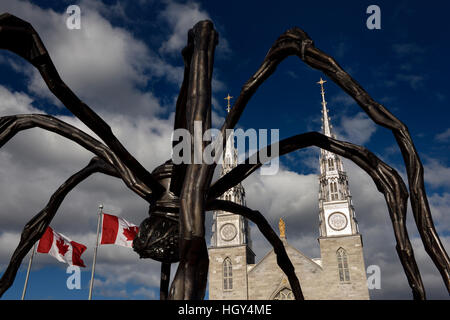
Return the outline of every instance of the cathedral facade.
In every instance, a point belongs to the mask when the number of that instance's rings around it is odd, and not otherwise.
[[[289,244],[286,237],[284,221],[280,219],[280,237],[295,268],[305,299],[341,299],[345,300],[356,299],[369,299],[362,245],[362,238],[359,232],[351,197],[347,176],[340,157],[321,148],[320,160],[319,193],[319,234],[320,258],[310,258]],[[209,300],[270,300],[277,299],[286,300],[295,299],[286,276],[278,266],[273,248],[256,264],[255,255],[252,250],[249,225],[247,219],[241,216],[218,210],[214,214],[211,244],[209,248]],[[227,142],[222,170],[223,176],[237,165],[237,152],[234,147],[234,137],[230,136]],[[328,112],[323,85],[325,81],[320,79],[322,102],[322,126],[323,134],[334,138]],[[245,205],[245,189],[239,184],[222,195],[221,199]]]

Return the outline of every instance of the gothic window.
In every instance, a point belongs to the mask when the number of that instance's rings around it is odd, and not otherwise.
[[[330,171],[335,170],[334,161],[333,159],[328,159],[328,167]]]
[[[339,248],[337,251],[338,268],[339,272],[339,278],[341,282],[346,282],[350,281],[350,276],[349,272],[347,256],[346,252],[343,248]]]
[[[338,199],[338,195],[337,184],[336,182],[332,182],[330,183],[330,187],[331,201],[339,200]]]
[[[273,299],[276,300],[294,300],[293,291],[287,288],[283,288],[277,293]]]
[[[224,291],[229,291],[233,289],[232,272],[232,264],[230,258],[226,258],[223,263],[223,285]]]

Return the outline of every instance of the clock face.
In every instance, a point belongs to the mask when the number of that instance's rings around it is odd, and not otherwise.
[[[223,240],[227,241],[231,241],[232,240],[236,237],[237,233],[237,229],[236,228],[233,224],[229,223],[227,223],[223,225],[220,230],[220,234]]]
[[[331,228],[336,231],[340,231],[344,229],[347,225],[348,221],[347,222],[347,218],[343,213],[339,212],[335,212],[331,214],[328,219],[328,223]]]

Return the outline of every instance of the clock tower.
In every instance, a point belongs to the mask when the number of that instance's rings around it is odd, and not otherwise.
[[[348,182],[348,178],[343,166],[341,158],[337,155],[321,148],[320,161],[319,192],[319,241],[321,253],[321,265],[323,269],[323,277],[329,285],[330,292],[336,292],[337,296],[344,292],[351,292],[360,299],[365,299],[369,297],[366,278],[365,263],[364,264],[362,238],[359,231]],[[322,130],[324,135],[335,139],[328,114],[327,103],[325,99],[324,85],[325,81],[321,78],[318,83],[321,87],[322,107]]]
[[[239,215],[219,210],[213,213],[213,219],[211,243],[209,250],[209,257],[210,261],[209,272],[209,299],[248,299],[247,286],[247,265],[253,265],[256,257],[251,248],[251,241],[248,220]],[[237,152],[234,146],[234,136],[232,133],[227,141],[224,153],[221,176],[225,175],[237,165]],[[219,199],[234,202],[245,206],[245,191],[241,183],[225,192]],[[229,95],[224,99],[228,100],[227,112],[230,112],[230,99],[233,98]]]

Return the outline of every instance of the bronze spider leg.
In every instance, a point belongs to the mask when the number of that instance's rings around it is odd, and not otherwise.
[[[187,129],[187,105],[189,81],[190,77],[191,63],[193,51],[193,39],[188,39],[188,43],[186,47],[182,50],[182,54],[184,63],[184,72],[182,84],[179,93],[176,104],[176,108],[174,126],[174,131],[178,129]],[[182,163],[180,164],[174,164],[174,172],[173,177],[171,181],[170,187],[170,191],[179,197],[181,193],[181,191],[186,173],[186,168],[187,164]],[[174,147],[178,142],[173,140],[172,147]],[[187,35],[192,37],[192,33]]]
[[[125,148],[115,136],[107,123],[100,117],[88,106],[79,99],[61,79],[52,61],[48,52],[38,34],[30,24],[12,15],[5,13],[0,16],[0,49],[5,49],[15,53],[23,58],[33,65],[38,70],[49,89],[62,103],[68,109],[104,141],[106,145],[110,148],[125,165],[138,176],[143,183],[149,187],[156,196],[162,194],[165,190],[152,176]]]
[[[208,253],[205,238],[205,229],[204,225],[206,192],[211,182],[212,176],[207,164],[203,161],[199,164],[195,163],[198,154],[202,155],[207,143],[202,141],[191,147],[191,163],[186,166],[186,172],[180,196],[180,262],[170,290],[169,299],[193,299],[198,300],[203,299],[205,293],[209,263]],[[196,120],[201,122],[201,135],[211,127],[211,86],[215,46],[217,45],[217,34],[211,21],[200,21],[189,31],[188,42],[188,48],[192,48],[192,54],[190,66],[189,83],[187,88],[186,111],[186,122],[187,128],[194,139],[194,128]]]
[[[168,298],[169,291],[171,263],[162,262],[161,264],[161,268],[160,289],[160,300],[167,300]]]
[[[408,194],[405,184],[399,174],[392,168],[379,159],[378,157],[364,147],[333,139],[317,132],[310,132],[290,137],[279,142],[279,156],[307,147],[315,146],[322,148],[351,160],[370,175],[376,185],[378,190],[383,193],[385,198],[392,223],[397,244],[396,249],[410,286],[412,290],[414,299],[426,299],[425,291],[406,227],[406,214]],[[243,163],[239,165],[212,185],[207,199],[213,199],[246,178],[263,164],[260,159],[259,152],[253,155]],[[273,148],[274,144],[266,148]]]
[[[0,297],[12,284],[23,259],[27,254],[36,242],[40,239],[51,222],[61,204],[68,193],[80,183],[94,173],[99,172],[113,176],[120,177],[115,168],[98,157],[94,157],[87,166],[73,175],[60,186],[52,196],[46,206],[26,224],[22,232],[20,241],[11,258],[8,266],[0,280]]]
[[[290,55],[295,55],[312,68],[322,71],[355,100],[358,104],[375,123],[391,130],[401,150],[408,176],[409,188],[411,195],[410,199],[415,221],[426,251],[433,261],[439,271],[448,290],[450,293],[450,260],[435,229],[425,191],[423,175],[423,167],[411,137],[406,126],[383,106],[375,101],[348,73],[344,71],[332,57],[316,48],[307,33],[296,27],[287,31],[277,39],[267,54],[263,62],[255,74],[246,82],[226,119],[221,131],[223,139],[223,146],[226,142],[225,129],[234,128],[249,100],[263,82],[273,73],[280,62]]]
[[[137,178],[131,170],[124,165],[114,152],[102,143],[80,130],[54,117],[48,115],[34,114],[19,115],[0,117],[0,147],[9,141],[16,134],[21,131],[37,127],[53,132],[75,142],[104,160],[109,164],[116,168],[120,176],[127,186],[146,201],[150,201],[152,193],[150,189]]]
[[[230,201],[216,199],[208,201],[207,210],[222,210],[240,215],[245,217],[257,225],[257,226],[260,231],[270,243],[273,247],[277,258],[277,263],[286,275],[291,287],[296,300],[304,300],[304,298],[299,281],[295,273],[295,269],[288,256],[281,240],[261,213],[257,211]]]

